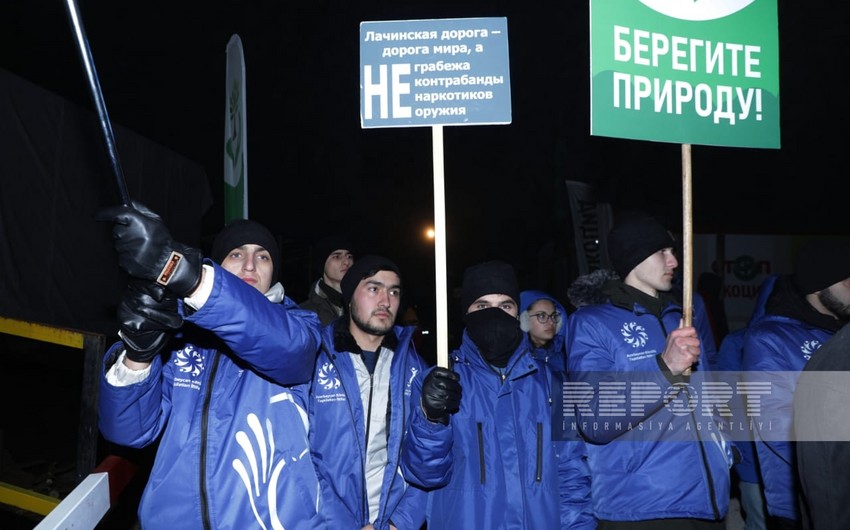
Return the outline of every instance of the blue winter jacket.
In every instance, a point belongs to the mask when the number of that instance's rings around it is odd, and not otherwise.
[[[722,372],[730,372],[735,373],[737,378],[741,380],[740,373],[743,369],[743,349],[745,336],[748,326],[731,332],[724,338],[712,363],[712,369]],[[761,480],[757,465],[755,447],[753,441],[741,440],[736,440],[735,444],[741,455],[741,460],[732,467],[741,481],[751,483],[760,484]],[[759,289],[753,312],[748,323],[750,327],[764,315],[766,302],[778,275],[770,275],[765,278]],[[742,396],[735,395],[733,403],[737,408],[739,414],[745,414],[745,406]],[[745,433],[750,438],[753,433]]]
[[[370,522],[365,477],[366,439],[364,410],[354,365],[349,353],[352,347],[336,350],[335,329],[344,336],[347,332],[348,316],[343,316],[324,327],[321,347],[313,374],[309,412],[311,452],[321,485],[322,499],[319,512],[327,528],[335,530],[357,530],[371,522],[377,530],[388,530],[390,521],[400,530],[418,530],[424,521],[426,492],[408,483],[401,469],[400,456],[403,438],[408,429],[408,419],[412,407],[419,407],[422,377],[427,365],[413,348],[412,339],[415,328],[395,326],[393,332],[397,340],[390,370],[390,401],[387,413],[388,429],[388,461],[384,474],[378,519]]]
[[[768,313],[750,327],[745,336],[743,351],[743,366],[746,371],[769,372],[770,391],[760,396],[761,408],[761,422],[755,422],[757,457],[763,483],[767,510],[770,515],[799,520],[797,474],[793,440],[793,394],[799,374],[813,354],[834,335],[836,329],[826,329],[788,316]],[[771,300],[787,291],[787,280],[781,277],[777,282]],[[763,376],[754,376],[754,380],[763,381]]]
[[[674,415],[674,407],[684,396],[672,386],[676,376],[662,370],[662,362],[657,358],[664,350],[668,333],[680,326],[682,309],[668,298],[658,318],[636,302],[612,301],[579,307],[569,318],[568,342],[569,380],[577,388],[593,389],[576,412],[577,426],[588,441],[587,449],[592,477],[592,496],[595,516],[600,520],[633,521],[667,518],[692,518],[720,520],[727,514],[730,490],[731,446],[714,427],[714,415],[702,416],[679,407]],[[694,320],[702,345],[700,360],[693,369],[692,382],[701,379],[709,369],[707,360],[713,353],[713,343],[703,304],[695,297]],[[607,399],[600,398],[601,382],[616,388]],[[621,282],[606,284],[623,286]]]
[[[412,451],[407,455],[415,468],[417,462],[427,463],[433,457],[423,450],[428,446],[437,456],[451,450],[452,461],[434,464],[435,469],[449,464],[454,467],[447,475],[439,469],[431,486],[443,484],[440,474],[449,478],[447,485],[431,491],[427,511],[429,530],[440,530],[457,528],[499,530],[540,529],[594,529],[596,523],[590,512],[590,479],[582,441],[553,441],[552,423],[553,393],[552,381],[558,379],[547,363],[530,356],[528,339],[524,338],[506,368],[504,380],[483,358],[465,331],[461,347],[452,354],[453,370],[459,374],[462,391],[460,409],[450,419],[453,436],[440,450],[430,444],[420,444],[420,452]]]
[[[315,313],[300,309],[288,298],[282,304],[272,303],[251,286],[216,265],[214,288],[205,306],[185,318],[184,334],[173,341],[177,348],[166,357],[154,359],[149,377],[139,383],[121,387],[111,385],[102,376],[99,401],[99,426],[106,439],[123,446],[144,447],[160,440],[155,460],[138,512],[143,529],[202,529],[206,530],[266,528],[317,529],[316,512],[319,491],[317,477],[309,457],[306,408],[307,385],[283,386],[277,383],[304,383],[309,376],[319,341],[320,325]],[[105,367],[112,365],[124,346],[119,341],[105,355]]]
[[[528,290],[520,292],[520,319],[532,318],[528,314],[528,310],[533,303],[541,299],[552,301],[556,311],[561,314],[561,321],[556,326],[556,333],[551,342],[545,347],[536,347],[529,343],[534,358],[543,360],[551,365],[556,372],[562,373],[566,372],[566,354],[567,312],[561,303],[553,297],[542,291],[536,290]]]

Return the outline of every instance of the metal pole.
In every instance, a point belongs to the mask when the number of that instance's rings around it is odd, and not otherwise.
[[[67,9],[72,27],[78,44],[81,59],[85,69],[90,91],[99,119],[109,158],[122,204],[128,207],[131,203],[123,172],[117,152],[110,120],[107,112],[88,41],[75,0],[66,0]]]

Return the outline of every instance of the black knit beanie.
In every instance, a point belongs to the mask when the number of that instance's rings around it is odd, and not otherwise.
[[[325,264],[329,255],[336,250],[343,249],[348,251],[354,255],[354,246],[352,240],[343,235],[329,235],[319,240],[315,245],[313,259],[313,276],[322,276]]]
[[[397,265],[390,260],[384,257],[375,255],[367,255],[357,259],[353,265],[346,273],[340,283],[344,306],[347,307],[356,288],[363,279],[369,278],[381,271],[390,271],[395,272],[401,280],[400,270]]]
[[[850,241],[840,240],[815,240],[808,243],[800,250],[795,261],[794,272],[794,282],[802,294],[809,294],[823,290],[836,283],[850,277]]]
[[[216,263],[221,264],[231,250],[247,244],[256,244],[267,250],[271,256],[273,267],[271,286],[277,282],[280,255],[277,241],[270,231],[262,225],[254,221],[245,219],[233,220],[217,234],[212,244],[211,257]]]
[[[623,281],[632,270],[649,256],[661,249],[675,247],[675,241],[666,228],[654,218],[642,212],[630,212],[619,217],[616,224],[609,232],[607,242],[608,253],[612,266]]]
[[[460,300],[461,310],[466,313],[470,305],[482,296],[492,294],[503,294],[512,298],[519,308],[520,300],[520,291],[518,283],[513,267],[504,261],[492,260],[468,267],[465,271],[463,276]]]

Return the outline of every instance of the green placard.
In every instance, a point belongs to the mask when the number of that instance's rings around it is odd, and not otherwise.
[[[779,62],[777,0],[727,0],[722,2],[706,0],[591,0],[591,135],[689,144],[767,148],[780,148]]]

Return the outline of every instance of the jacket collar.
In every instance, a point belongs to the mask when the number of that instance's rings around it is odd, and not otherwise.
[[[340,352],[362,353],[362,349],[357,344],[349,329],[350,316],[346,315],[337,319],[333,323],[333,345],[335,351]],[[385,335],[380,346],[395,351],[399,342],[395,328]]]

